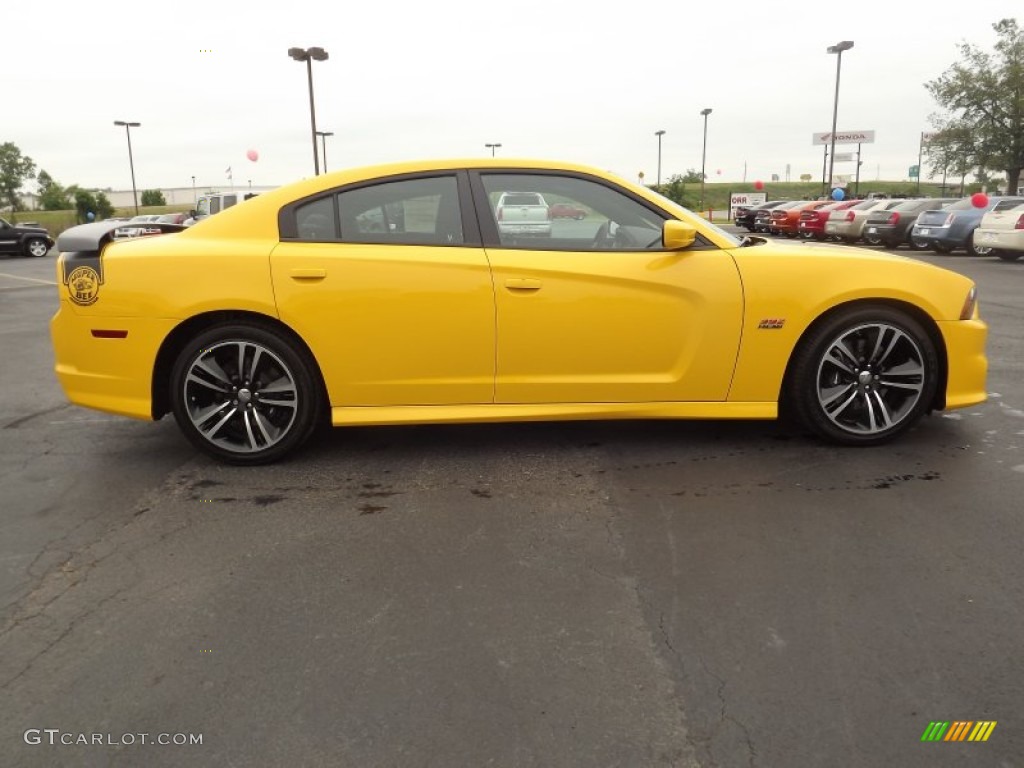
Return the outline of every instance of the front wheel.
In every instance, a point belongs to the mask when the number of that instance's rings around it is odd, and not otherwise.
[[[43,257],[49,252],[49,246],[45,240],[38,238],[30,238],[25,244],[25,252],[27,256],[34,257]]]
[[[971,232],[967,241],[966,246],[969,255],[978,257],[991,255],[992,247],[982,246],[975,245],[975,232]]]
[[[179,354],[171,375],[171,399],[173,412],[180,429],[197,448],[214,457],[235,464],[260,464],[277,460],[306,441],[317,425],[324,408],[322,395],[308,353],[280,332],[260,324],[226,323],[211,328],[195,337]]]
[[[802,423],[821,438],[844,445],[872,445],[885,442],[913,426],[931,406],[939,383],[939,363],[935,345],[920,323],[905,313],[887,307],[869,306],[840,312],[813,330],[797,349],[787,378],[786,397]]]

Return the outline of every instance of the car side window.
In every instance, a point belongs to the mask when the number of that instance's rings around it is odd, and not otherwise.
[[[536,250],[587,251],[661,249],[663,217],[636,200],[606,185],[577,176],[521,173],[482,173],[481,178],[501,247]]]
[[[343,242],[407,244],[412,245],[459,245],[465,243],[456,178],[450,175],[388,182],[343,191],[337,195],[341,231],[340,238]]]
[[[296,228],[299,239],[314,241],[331,241],[337,239],[334,210],[334,197],[325,197],[303,204],[296,209]]]
[[[337,241],[352,243],[414,245],[462,245],[465,241],[456,177],[450,175],[385,182],[346,190],[300,204],[294,210],[294,235],[296,239],[316,242]]]

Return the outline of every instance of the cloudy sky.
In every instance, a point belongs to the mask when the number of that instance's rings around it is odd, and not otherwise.
[[[328,169],[430,157],[466,157],[487,155],[486,143],[501,143],[499,155],[571,160],[655,181],[658,130],[663,128],[662,178],[701,166],[702,108],[714,109],[708,120],[707,169],[711,181],[768,180],[773,173],[821,177],[822,147],[812,145],[812,133],[830,130],[837,60],[825,48],[843,39],[854,40],[855,48],[843,54],[838,128],[876,131],[876,143],[863,146],[862,179],[901,179],[917,158],[920,134],[937,108],[924,86],[958,60],[962,41],[992,50],[993,23],[1012,14],[1012,3],[977,0],[952,12],[916,3],[790,5],[742,0],[726,3],[638,0],[610,5],[572,0],[488,3],[483,0],[379,0],[375,2],[227,0],[154,4],[97,1],[73,5],[22,7],[20,20],[7,13],[0,142],[11,141],[62,184],[130,189],[126,134],[113,120],[138,121],[132,141],[138,188],[165,187],[226,187],[228,166],[235,185],[279,185],[313,174],[306,66],[287,57],[288,47],[323,46],[331,58],[313,65],[318,129],[335,132],[327,141]],[[836,164],[836,173],[853,173],[853,164]]]

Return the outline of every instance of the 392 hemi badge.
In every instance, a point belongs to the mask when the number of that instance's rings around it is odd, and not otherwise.
[[[64,284],[68,287],[69,299],[74,303],[81,306],[89,306],[97,301],[100,287],[103,283],[102,270],[102,264],[98,257],[94,256],[83,257],[74,255],[67,255],[62,263]]]
[[[760,321],[758,325],[758,329],[780,329],[785,325],[785,318],[765,318]]]

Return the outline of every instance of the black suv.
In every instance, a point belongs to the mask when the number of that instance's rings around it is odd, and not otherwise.
[[[0,217],[0,254],[11,254],[40,257],[45,256],[55,243],[46,230],[42,227],[11,224]]]

